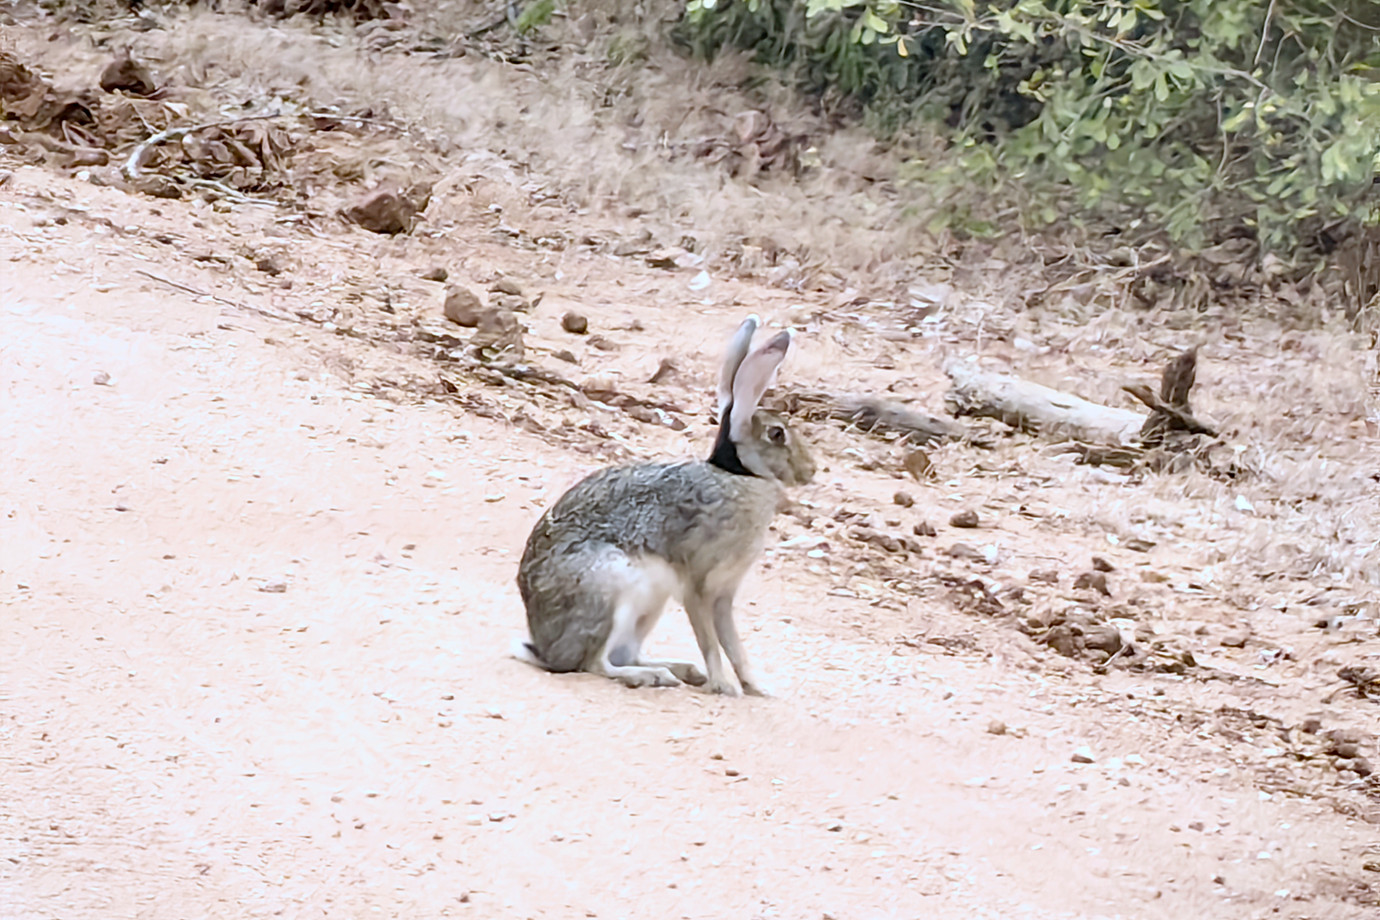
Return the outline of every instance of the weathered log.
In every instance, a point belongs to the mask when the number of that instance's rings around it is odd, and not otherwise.
[[[1064,436],[1088,443],[1133,446],[1137,444],[1147,416],[1130,410],[1104,406],[1058,390],[1010,375],[984,371],[965,361],[955,360],[945,365],[945,372],[952,382],[952,388],[945,395],[945,402],[953,415],[995,418],[1012,427],[1033,433]]]
[[[986,447],[988,442],[960,423],[931,415],[896,402],[868,394],[837,393],[815,390],[792,390],[781,395],[779,402],[788,413],[810,419],[825,418],[853,425],[871,434],[898,435],[912,443],[926,445],[951,441],[964,441]]]

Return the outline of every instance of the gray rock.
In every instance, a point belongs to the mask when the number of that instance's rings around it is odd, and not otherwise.
[[[394,235],[409,232],[415,224],[419,213],[429,201],[429,193],[420,200],[394,187],[385,186],[368,193],[355,204],[345,209],[342,213],[348,220],[369,231],[386,235]]]
[[[1237,628],[1229,631],[1222,636],[1220,640],[1220,644],[1225,647],[1232,648],[1243,648],[1248,642],[1250,635],[1249,630]]]
[[[562,316],[561,323],[562,328],[567,332],[578,335],[585,335],[588,331],[588,319],[583,315],[574,311],[568,311]]]
[[[524,347],[521,326],[512,312],[492,308],[488,308],[481,313],[476,324],[476,331],[470,342],[471,347],[486,357],[501,358],[511,361],[520,361],[524,354]]]
[[[455,284],[447,289],[443,312],[447,319],[463,327],[473,327],[477,326],[484,307],[478,296],[471,289]]]
[[[1083,639],[1085,647],[1106,652],[1110,655],[1117,653],[1122,647],[1122,642],[1119,631],[1115,627],[1104,625],[1085,627]]]
[[[956,528],[975,528],[979,526],[979,518],[977,513],[970,509],[966,509],[956,513],[950,519],[950,525]]]
[[[1073,586],[1076,589],[1090,589],[1095,590],[1105,596],[1110,596],[1111,592],[1108,586],[1106,576],[1103,572],[1095,571],[1080,574],[1076,579]]]
[[[952,545],[945,551],[947,555],[953,558],[963,559],[984,560],[982,553],[967,543],[957,542]]]
[[[1071,627],[1067,625],[1060,625],[1050,628],[1043,638],[1043,642],[1060,654],[1066,657],[1075,657],[1080,651],[1076,638]]]

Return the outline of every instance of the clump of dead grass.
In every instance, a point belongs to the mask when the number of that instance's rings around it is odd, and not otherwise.
[[[649,28],[604,10],[585,11],[566,37],[572,42],[587,33],[584,43],[532,65],[516,65],[474,54],[448,57],[371,50],[356,31],[337,22],[256,22],[192,9],[173,28],[123,36],[170,81],[228,100],[255,100],[259,108],[292,105],[369,113],[405,124],[446,152],[453,186],[481,186],[498,161],[523,181],[486,191],[510,225],[537,224],[552,206],[580,219],[590,236],[617,239],[650,232],[654,246],[685,246],[709,265],[770,274],[787,284],[839,284],[831,272],[896,279],[914,274],[933,243],[890,185],[890,163],[862,130],[827,129],[783,88],[742,89],[752,74],[745,61],[726,56],[709,67],[683,59],[656,42],[636,38]],[[693,151],[708,139],[732,137],[739,114],[756,111],[806,140],[809,166],[802,171],[735,176],[699,161]],[[473,26],[480,11],[469,5],[439,4],[425,13],[426,28],[454,36]],[[610,48],[638,48],[631,58]]]

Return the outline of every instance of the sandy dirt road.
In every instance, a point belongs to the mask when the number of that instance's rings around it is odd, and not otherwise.
[[[365,346],[171,291],[138,274],[148,263],[146,244],[80,220],[54,225],[27,194],[48,180],[29,170],[0,201],[0,608],[0,914],[7,918],[668,916],[696,918],[1370,917],[1347,893],[1350,868],[1373,828],[1311,800],[1266,794],[1227,757],[1188,756],[1188,741],[1136,716],[1126,702],[1164,692],[1130,678],[1044,671],[1022,655],[907,654],[836,624],[869,614],[862,602],[828,596],[794,556],[771,553],[741,598],[748,645],[777,694],[771,699],[718,699],[685,689],[637,693],[592,677],[543,675],[505,656],[523,620],[512,578],[522,539],[543,505],[587,462],[513,428],[436,403],[383,401],[351,387],[331,363]],[[657,647],[692,655],[688,626],[671,612]],[[118,213],[122,193],[62,186],[97,212]],[[1072,751],[1095,741],[1097,764],[1071,763]]]

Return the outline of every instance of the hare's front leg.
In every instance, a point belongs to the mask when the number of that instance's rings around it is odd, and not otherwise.
[[[734,598],[732,594],[716,598],[713,605],[713,621],[720,643],[739,680],[744,694],[757,696],[768,696],[754,675],[737,631],[733,613],[733,604]]]
[[[705,663],[706,675],[705,690],[714,693],[735,696],[739,694],[738,689],[724,672],[720,649],[719,637],[715,627],[714,605],[697,592],[687,591],[684,600],[685,608]]]

